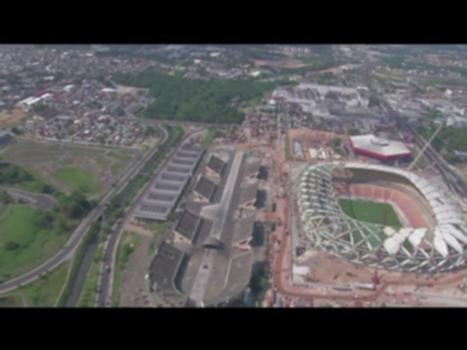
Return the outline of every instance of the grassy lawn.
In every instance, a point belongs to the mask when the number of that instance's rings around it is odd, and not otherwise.
[[[90,146],[67,144],[38,142],[29,140],[20,139],[7,146],[1,156],[7,161],[22,167],[36,176],[41,180],[65,193],[69,193],[76,187],[83,186],[89,190],[89,194],[96,194],[104,192],[121,174],[129,164],[132,158],[138,152],[132,149],[118,149],[101,146]]]
[[[104,253],[104,242],[101,242],[98,247],[92,263],[88,273],[84,287],[80,297],[77,304],[78,307],[94,307],[96,303],[97,290],[98,286],[100,270],[101,270],[102,260]]]
[[[67,262],[28,285],[20,288],[11,294],[4,297],[0,297],[0,306],[18,306],[41,307],[52,307],[54,306],[65,281],[67,273],[70,264]]]
[[[290,149],[290,136],[288,132],[288,130],[285,135],[286,135],[285,140],[285,154],[286,160],[291,160],[295,157],[293,157]]]
[[[100,188],[98,181],[89,172],[82,169],[70,167],[67,167],[59,169],[55,172],[55,176],[63,182],[72,190],[78,190],[87,193],[91,193],[98,192]]]
[[[390,204],[361,200],[339,199],[339,203],[343,211],[349,216],[357,220],[368,222],[370,223],[379,224],[397,227],[401,227],[401,224],[397,215]]]
[[[8,295],[6,296],[0,296],[0,308],[5,307],[15,307],[24,306],[24,304],[20,296],[16,295]]]
[[[44,212],[36,209],[21,205],[10,206],[10,209],[6,215],[0,219],[0,279],[5,279],[22,273],[26,271],[52,255],[64,244],[68,236],[66,232],[60,232],[52,227],[44,224]],[[51,225],[55,220],[54,213],[49,219]]]
[[[4,203],[0,202],[0,218],[1,220],[3,216],[6,215],[7,211],[8,211],[9,205]]]
[[[125,269],[133,252],[139,244],[140,237],[138,234],[132,233],[124,232],[119,243],[117,253],[117,257],[116,266],[114,272],[113,286],[112,297],[112,306],[119,306],[121,288],[123,281]]]

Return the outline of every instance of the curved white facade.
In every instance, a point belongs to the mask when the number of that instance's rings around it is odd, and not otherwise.
[[[387,166],[345,162],[309,165],[302,173],[296,194],[298,203],[301,226],[307,240],[314,246],[355,262],[391,270],[425,272],[436,272],[447,271],[464,266],[467,258],[467,220],[457,203],[447,196],[439,189],[424,179],[410,172]],[[342,211],[332,185],[332,172],[338,169],[366,169],[398,175],[409,181],[427,201],[433,212],[436,226],[428,228],[413,228],[409,227],[395,228],[356,220],[348,216]]]

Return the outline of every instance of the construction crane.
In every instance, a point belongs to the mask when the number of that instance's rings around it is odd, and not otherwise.
[[[423,148],[412,163],[410,165],[408,169],[409,170],[411,170],[428,148],[431,144],[435,138],[444,126],[444,123],[442,123],[433,134],[429,140],[428,140]]]

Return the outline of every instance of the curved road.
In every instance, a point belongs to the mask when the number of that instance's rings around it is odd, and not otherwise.
[[[140,159],[135,161],[127,170],[124,175],[120,178],[116,184],[110,188],[98,204],[80,223],[64,246],[51,258],[47,260],[33,269],[19,276],[6,281],[0,284],[0,294],[4,294],[24,285],[34,281],[44,274],[55,268],[65,261],[71,258],[93,222],[104,212],[106,206],[114,196],[123,189],[133,176],[137,175],[146,162],[155,154],[162,143],[166,141],[168,134],[164,127],[158,126],[164,133],[163,141],[154,147],[153,149]]]

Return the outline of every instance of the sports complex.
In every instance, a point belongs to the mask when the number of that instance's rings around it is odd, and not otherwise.
[[[304,169],[294,187],[294,194],[299,214],[297,238],[296,246],[302,247],[300,255],[305,258],[312,251],[317,249],[345,259],[353,263],[391,271],[406,272],[429,273],[452,271],[465,267],[467,255],[467,221],[466,216],[456,199],[439,186],[414,173],[394,167],[373,164],[352,162],[328,162],[309,165]]]

